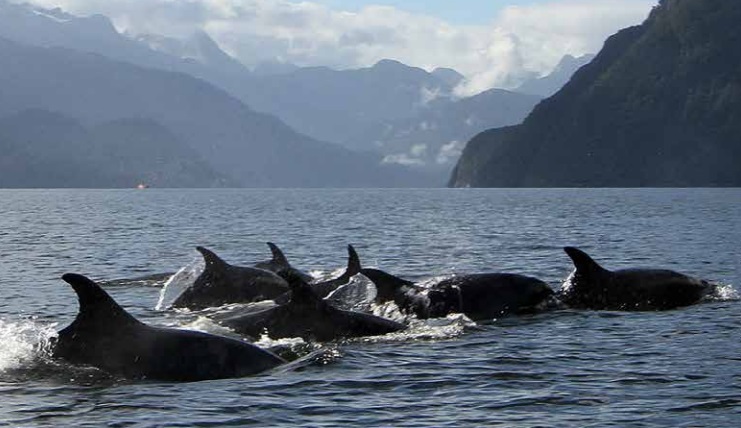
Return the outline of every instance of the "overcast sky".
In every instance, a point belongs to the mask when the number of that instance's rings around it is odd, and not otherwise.
[[[250,67],[264,60],[277,60],[304,65],[325,65],[336,68],[350,68],[368,66],[385,57],[430,70],[436,67],[453,67],[469,77],[468,92],[512,85],[527,72],[547,73],[564,54],[578,55],[597,52],[607,36],[624,27],[641,23],[658,0],[340,0],[30,0],[36,4],[51,8],[57,6],[76,14],[100,13],[110,17],[120,31],[184,36],[198,29],[205,30],[225,50]]]

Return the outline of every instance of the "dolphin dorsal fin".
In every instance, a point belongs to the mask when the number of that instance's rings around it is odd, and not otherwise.
[[[574,263],[577,273],[587,275],[593,275],[607,272],[607,270],[602,267],[587,254],[583,251],[574,247],[564,247],[564,250]]]
[[[278,246],[271,242],[267,242],[272,254],[272,260],[273,262],[282,266],[290,266],[289,262],[282,251]]]
[[[67,273],[61,277],[66,282],[71,285],[78,297],[79,303],[79,311],[75,323],[97,323],[100,325],[112,325],[108,322],[102,323],[103,320],[111,320],[115,319],[115,325],[130,324],[139,324],[139,322],[108,295],[97,283],[82,275],[71,273]]]
[[[209,250],[204,247],[199,246],[195,248],[203,257],[207,268],[212,267],[217,267],[228,266],[228,263],[227,263],[213,252]]]
[[[348,245],[348,262],[346,270],[341,277],[348,279],[358,274],[362,269],[360,260],[358,255],[356,251],[352,245]]]

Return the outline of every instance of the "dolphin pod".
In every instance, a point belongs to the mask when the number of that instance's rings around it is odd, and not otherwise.
[[[322,297],[349,281],[354,275],[361,274],[373,282],[377,291],[375,303],[394,302],[402,312],[420,319],[442,317],[452,313],[462,313],[474,320],[489,320],[503,316],[524,314],[561,307],[576,309],[633,311],[668,310],[697,303],[715,290],[714,284],[669,270],[655,269],[624,269],[611,271],[602,267],[583,251],[573,247],[563,248],[576,267],[556,294],[545,282],[532,277],[511,273],[480,273],[450,277],[424,287],[379,269],[362,267],[356,250],[349,244],[347,269],[340,277],[310,285],[301,270],[293,268],[277,246],[270,244],[274,259],[248,267],[231,266],[208,249],[197,247],[207,265],[191,287],[184,291],[173,306],[199,309],[231,303],[245,303],[274,299],[274,306],[258,310],[249,307],[214,316],[216,322],[247,338],[256,339],[265,334],[272,338],[300,337],[308,341],[330,341],[344,338],[381,335],[406,329],[405,324],[369,314],[338,309]],[[75,364],[91,365],[116,375],[128,377],[172,381],[191,381],[253,375],[285,363],[280,357],[246,342],[201,332],[155,327],[140,322],[118,305],[98,284],[81,275],[67,274],[62,277],[78,294],[80,309],[75,321],[61,331],[53,345],[53,356]]]
[[[242,341],[200,332],[149,326],[139,321],[123,309],[97,284],[84,276],[75,274],[65,274],[62,279],[72,286],[79,299],[79,312],[74,322],[59,332],[53,348],[53,356],[75,364],[91,365],[113,374],[131,378],[174,381],[193,381],[248,376],[273,368],[286,362],[279,357],[254,345]]]

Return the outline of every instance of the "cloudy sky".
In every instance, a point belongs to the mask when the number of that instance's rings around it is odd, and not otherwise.
[[[76,14],[100,13],[112,18],[118,29],[136,34],[150,33],[184,37],[198,29],[206,31],[225,50],[249,66],[269,59],[303,65],[324,65],[336,68],[352,68],[372,65],[380,59],[389,58],[430,70],[436,67],[453,67],[470,78],[465,90],[470,93],[496,86],[511,87],[528,72],[547,73],[564,54],[578,55],[597,52],[606,37],[621,28],[642,22],[658,0],[311,0],[301,1],[279,0],[29,0],[44,7],[59,7]]]

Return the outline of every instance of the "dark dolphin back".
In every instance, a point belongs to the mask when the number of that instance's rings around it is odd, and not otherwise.
[[[295,337],[301,337],[307,340],[330,341],[342,338],[378,335],[401,330],[406,327],[402,324],[375,316],[337,309],[317,295],[309,285],[299,277],[293,277],[289,282],[291,289],[289,301],[279,306],[255,313],[225,318],[219,322],[239,333],[258,338],[265,330],[272,339]]]
[[[574,247],[564,247],[564,250],[571,259],[575,267],[575,270],[568,280],[563,284],[558,293],[558,297],[562,302],[571,307],[578,308],[602,307],[608,304],[607,302],[613,299],[611,288],[605,285],[609,280],[610,272],[602,267],[588,255],[583,251]]]
[[[367,268],[363,268],[360,273],[362,274],[372,281],[376,287],[377,291],[376,303],[382,303],[395,300],[398,296],[398,294],[404,292],[407,288],[416,290],[417,286],[412,282],[395,276],[379,269]]]
[[[344,275],[349,278],[359,273],[362,269],[359,257],[356,251],[352,245],[348,245],[347,249],[348,251],[348,263],[346,271]]]
[[[436,317],[441,317],[453,312],[460,312],[464,313],[473,320],[489,320],[503,316],[531,313],[536,312],[540,306],[545,306],[549,298],[553,295],[553,291],[548,284],[536,278],[518,274],[506,273],[482,273],[449,278],[434,285],[429,292],[430,306],[430,315]]]
[[[202,309],[208,307],[220,306],[227,303],[243,303],[274,298],[287,291],[288,287],[286,281],[272,271],[250,267],[233,266],[223,260],[210,250],[202,247],[196,249],[202,254],[205,262],[205,268],[192,285],[173,301],[172,307],[186,307],[192,309]]]
[[[91,365],[115,374],[129,377],[181,381],[189,381],[250,375],[276,366],[284,362],[278,357],[253,345],[232,339],[200,332],[175,329],[152,327],[138,321],[121,307],[97,284],[84,276],[75,274],[64,274],[63,279],[70,284],[77,293],[80,304],[78,316],[71,325],[60,331],[54,347],[53,356],[77,364]]]
[[[206,270],[211,270],[224,269],[230,266],[230,265],[213,252],[205,247],[197,246],[196,250],[203,256]]]
[[[277,245],[271,242],[267,242],[272,254],[271,260],[257,263],[253,265],[255,268],[264,269],[275,273],[283,278],[287,281],[290,276],[299,275],[307,282],[311,282],[313,279],[310,275],[292,266],[283,252]]]
[[[293,333],[310,340],[329,341],[343,338],[381,335],[402,330],[407,326],[388,319],[368,314],[351,311],[347,311],[336,308],[316,294],[311,286],[300,280],[291,282],[291,299],[287,305],[293,318],[292,322],[299,325],[301,331]]]
[[[132,316],[119,305],[96,283],[83,275],[68,273],[61,277],[66,282],[71,285],[78,297],[79,305],[79,311],[75,320],[72,324],[60,332],[60,339],[68,334],[74,335],[78,330],[96,330],[116,328],[124,326],[137,325],[142,324]]]
[[[278,246],[271,242],[267,242],[272,254],[272,262],[277,265],[286,267],[290,267],[290,264],[282,251]]]
[[[576,267],[575,273],[559,292],[559,298],[566,304],[574,308],[618,310],[665,310],[690,305],[699,301],[712,288],[701,281],[673,271],[662,269],[623,269],[612,271],[605,270],[583,252],[575,248],[566,246],[565,250],[572,259]]]
[[[578,275],[582,275],[589,278],[595,278],[610,272],[602,267],[587,254],[578,248],[572,247],[565,247],[564,250],[572,260],[575,266]]]
[[[393,300],[398,297],[398,294],[406,291],[406,288],[417,289],[414,283],[395,276],[379,269],[367,268],[363,268],[358,255],[353,247],[349,244],[348,249],[350,256],[348,270],[350,267],[350,263],[352,263],[353,269],[357,270],[356,274],[361,273],[374,283],[377,291],[376,303],[382,303]]]
[[[348,260],[346,269],[339,277],[323,282],[312,284],[312,288],[316,294],[323,298],[328,296],[328,295],[339,287],[348,283],[352,277],[361,272],[361,267],[358,255],[352,245],[348,245]]]

